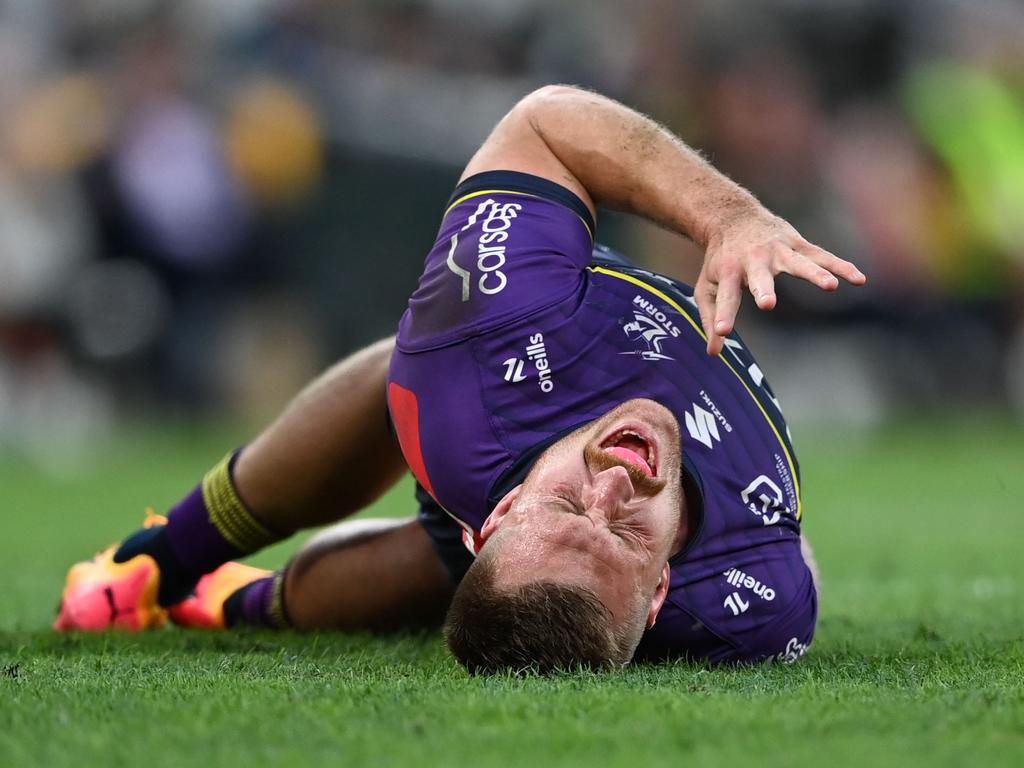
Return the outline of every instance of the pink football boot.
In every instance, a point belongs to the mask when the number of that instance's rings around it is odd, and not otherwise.
[[[170,618],[176,624],[183,627],[221,630],[226,628],[223,605],[226,599],[238,589],[259,579],[272,575],[272,571],[262,569],[235,562],[228,562],[200,579],[191,596],[169,609]]]
[[[115,563],[113,557],[120,545],[115,543],[90,560],[73,565],[68,573],[58,616],[53,625],[55,631],[96,631],[115,629],[135,632],[163,627],[167,620],[167,611],[157,604],[160,575],[156,562],[149,555],[140,555],[122,563]],[[164,523],[166,519],[147,510],[146,528]]]

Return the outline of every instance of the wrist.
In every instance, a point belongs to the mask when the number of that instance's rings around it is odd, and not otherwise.
[[[754,196],[741,188],[736,189],[742,194],[725,196],[710,200],[699,209],[698,219],[693,231],[695,241],[701,246],[706,248],[722,240],[729,229],[760,219],[775,219],[774,215],[760,204]]]

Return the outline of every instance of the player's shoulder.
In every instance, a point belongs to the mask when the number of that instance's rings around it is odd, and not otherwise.
[[[489,171],[468,178],[458,185],[447,205],[436,241],[426,260],[424,270],[399,329],[398,346],[404,351],[419,351],[453,343],[495,329],[565,298],[580,287],[582,272],[590,262],[595,222],[588,208],[573,192],[549,180],[519,172]]]
[[[586,204],[572,191],[548,179],[517,171],[493,170],[475,174],[461,181],[450,196],[445,211],[445,219],[462,206],[467,211],[477,209],[487,204],[487,199],[497,197],[510,198],[511,202],[505,202],[506,206],[515,206],[509,210],[522,210],[523,206],[532,202],[539,204],[551,204],[559,206],[576,216],[592,239],[596,228],[595,220]]]

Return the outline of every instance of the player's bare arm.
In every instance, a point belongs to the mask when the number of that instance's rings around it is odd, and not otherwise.
[[[785,272],[829,291],[837,290],[840,278],[858,286],[867,280],[855,265],[804,239],[789,223],[767,210],[751,193],[721,174],[685,143],[657,123],[619,103],[595,93],[568,86],[547,86],[528,95],[505,116],[468,164],[462,178],[490,170],[512,170],[535,174],[568,187],[593,210],[595,204],[644,216],[695,241],[706,250],[695,293],[710,354],[718,354],[733,327],[744,287],[748,288],[760,309],[771,310],[776,304],[774,277]]]

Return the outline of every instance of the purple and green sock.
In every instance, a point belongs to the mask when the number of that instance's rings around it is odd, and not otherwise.
[[[226,457],[205,475],[201,483],[169,511],[167,524],[140,530],[125,539],[114,556],[115,562],[124,562],[140,554],[147,554],[154,558],[161,572],[158,601],[162,606],[170,606],[188,597],[201,577],[227,562],[252,553],[283,539],[289,534],[276,531],[257,519],[241,500],[235,487],[232,472],[240,451],[236,451]],[[228,603],[237,596],[241,609],[231,614],[236,623],[253,623],[263,626],[281,626],[286,624],[280,584],[283,580],[276,575],[247,585],[230,597]]]
[[[283,590],[285,571],[282,570],[264,578],[255,581],[235,591],[224,603],[225,624],[229,627],[241,625],[279,629],[291,626],[284,605]]]

